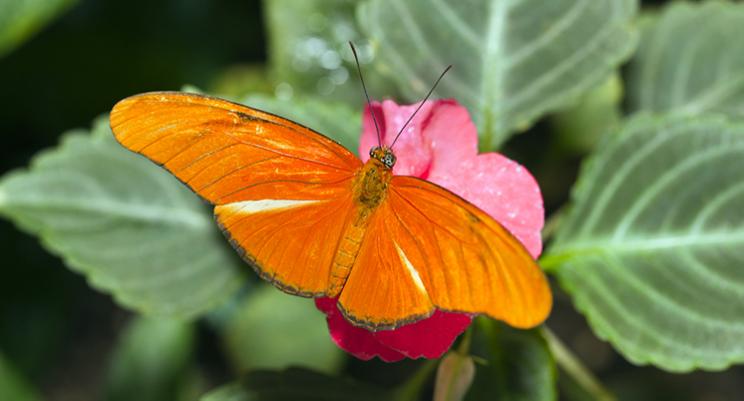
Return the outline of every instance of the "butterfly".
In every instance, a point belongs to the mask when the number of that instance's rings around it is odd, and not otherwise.
[[[550,311],[552,300],[546,277],[519,241],[488,214],[446,189],[421,179],[391,173],[397,158],[389,146],[374,147],[366,164],[337,142],[302,125],[270,113],[214,97],[176,92],[155,92],[132,96],[117,103],[110,113],[110,124],[116,139],[125,147],[164,167],[213,206],[217,223],[239,254],[263,278],[285,292],[307,297],[338,297],[338,309],[352,323],[370,330],[392,329],[430,316],[436,309],[486,315],[524,329],[541,323]]]

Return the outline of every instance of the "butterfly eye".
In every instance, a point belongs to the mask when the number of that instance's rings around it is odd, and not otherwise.
[[[370,149],[369,153],[370,157],[374,157],[375,152],[378,148],[376,147],[374,147]]]
[[[396,158],[393,153],[387,152],[389,153],[386,153],[382,160],[385,165],[389,168],[391,168],[395,165],[396,159]]]

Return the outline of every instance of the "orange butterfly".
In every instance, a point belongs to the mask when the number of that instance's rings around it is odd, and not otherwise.
[[[341,145],[309,128],[269,113],[213,97],[175,92],[158,92],[133,96],[116,103],[109,118],[116,139],[124,146],[166,168],[199,195],[215,206],[216,221],[239,253],[259,275],[287,293],[310,297],[338,297],[339,308],[348,320],[369,330],[391,329],[429,316],[437,309],[467,313],[481,313],[524,329],[543,322],[552,306],[551,293],[544,274],[518,240],[485,212],[444,188],[417,178],[391,174],[396,158],[389,147],[374,147],[366,164]]]

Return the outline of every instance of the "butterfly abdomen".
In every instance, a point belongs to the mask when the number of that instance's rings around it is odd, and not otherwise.
[[[334,297],[338,295],[342,289],[349,275],[358,255],[366,228],[366,222],[360,228],[358,220],[349,225],[340,242],[333,263],[330,274],[330,281],[327,296]]]

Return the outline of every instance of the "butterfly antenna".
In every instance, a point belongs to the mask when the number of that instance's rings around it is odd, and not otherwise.
[[[381,136],[379,128],[375,114],[374,109],[371,104],[370,98],[367,91],[363,78],[356,50],[352,42],[349,40],[349,44],[353,53],[355,60],[359,76],[363,89],[367,102],[375,127],[377,135],[378,141],[378,146],[382,147],[381,140]]]
[[[445,69],[441,74],[425,97],[420,103],[419,105],[406,122],[401,128],[397,134],[394,140],[390,146],[391,150],[403,131],[417,113],[428,99],[435,89],[440,81],[447,72],[451,69],[452,65],[448,65]]]

